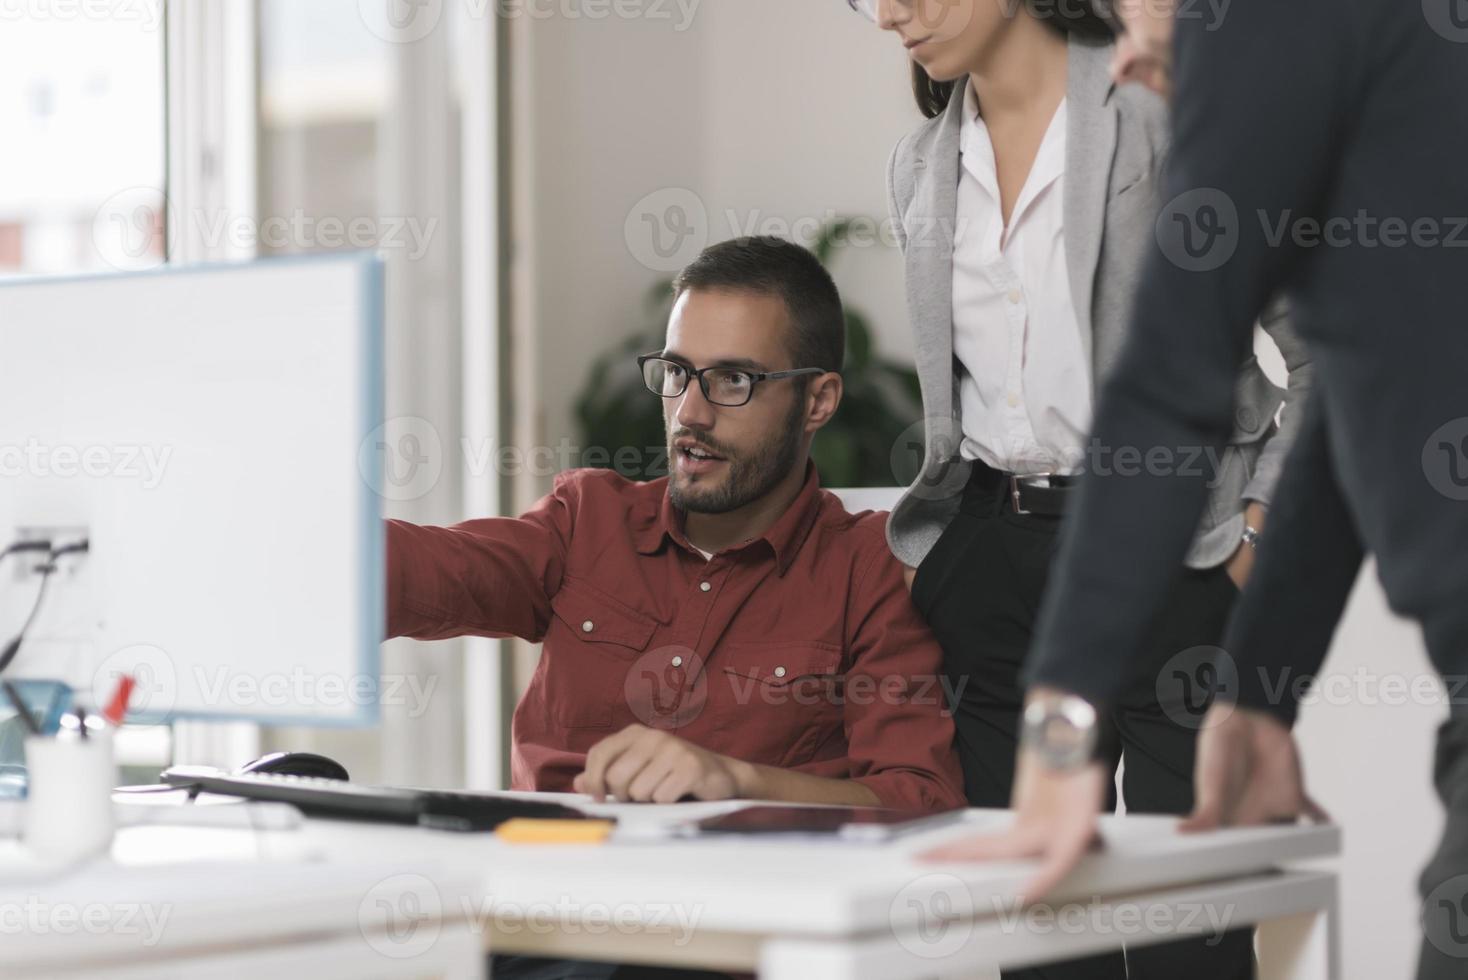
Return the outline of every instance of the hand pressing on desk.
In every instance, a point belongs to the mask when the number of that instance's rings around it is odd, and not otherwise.
[[[1195,776],[1196,798],[1194,813],[1182,823],[1181,830],[1195,832],[1224,827],[1295,821],[1302,815],[1317,823],[1330,822],[1327,813],[1306,794],[1298,748],[1288,727],[1269,714],[1222,702],[1214,704],[1206,715],[1198,742]]]
[[[671,803],[688,796],[701,800],[719,800],[742,796],[740,773],[748,764],[699,747],[671,733],[641,725],[632,725],[596,744],[587,755],[585,770],[573,781],[573,788],[600,801],[610,797],[621,801]]]
[[[1021,889],[1021,900],[1029,904],[1047,895],[1098,841],[1098,817],[1104,800],[1107,775],[1099,764],[1092,763],[1074,771],[1057,771],[1046,767],[1031,749],[1020,750],[1013,794],[1014,822],[1008,829],[955,841],[920,854],[921,859],[936,861],[984,861],[1038,858],[1041,866]]]

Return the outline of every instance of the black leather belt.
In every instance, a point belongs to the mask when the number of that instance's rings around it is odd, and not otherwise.
[[[1053,477],[1017,476],[1007,473],[1005,477],[1012,510],[1015,514],[1060,517],[1064,515],[1070,498],[1074,492],[1074,482],[1068,477]]]
[[[1007,511],[1022,515],[1033,515],[1058,518],[1063,516],[1076,489],[1077,477],[1050,475],[1018,475],[993,469],[981,460],[972,460],[969,481],[964,491],[962,507],[966,512],[979,516],[992,516]]]

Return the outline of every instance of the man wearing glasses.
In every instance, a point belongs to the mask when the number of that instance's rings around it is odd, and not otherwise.
[[[940,649],[913,607],[884,535],[884,514],[852,515],[820,487],[808,454],[813,436],[831,418],[841,400],[845,326],[840,299],[827,273],[807,249],[775,239],[752,237],[712,246],[678,276],[664,350],[638,358],[651,397],[662,396],[670,466],[667,478],[637,484],[605,470],[576,469],[559,475],[551,493],[519,518],[480,519],[443,529],[388,521],[389,634],[427,640],[461,635],[518,636],[545,644],[536,672],[513,717],[512,783],[516,789],[585,792],[597,798],[660,802],[737,798],[942,810],[964,805],[940,671]]]

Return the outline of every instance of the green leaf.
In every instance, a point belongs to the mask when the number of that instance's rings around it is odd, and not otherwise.
[[[855,374],[867,371],[871,363],[872,345],[871,333],[864,315],[853,309],[848,308],[845,315],[846,327],[846,362],[844,373]]]
[[[823,265],[828,265],[837,243],[846,239],[848,231],[852,223],[852,219],[838,219],[824,225],[811,249]]]

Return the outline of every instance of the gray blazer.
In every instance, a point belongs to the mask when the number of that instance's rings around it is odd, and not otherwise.
[[[1072,38],[1069,49],[1067,154],[1063,200],[1068,271],[1084,348],[1091,359],[1096,392],[1117,360],[1128,333],[1132,304],[1160,206],[1156,191],[1168,144],[1166,103],[1138,85],[1114,87],[1109,76],[1111,45]],[[924,123],[896,145],[888,165],[889,200],[897,236],[905,256],[907,293],[924,409],[924,459],[922,473],[894,507],[886,527],[890,548],[905,565],[919,566],[955,513],[971,466],[959,456],[962,433],[957,387],[959,366],[953,354],[952,269],[964,88],[958,85],[945,113]],[[1205,569],[1225,561],[1240,544],[1245,498],[1268,503],[1299,421],[1311,374],[1306,349],[1291,327],[1284,303],[1278,300],[1260,321],[1279,347],[1289,370],[1288,409],[1280,426],[1274,420],[1287,393],[1271,383],[1253,356],[1240,369],[1235,390],[1235,427],[1228,451],[1216,459],[1184,450],[1159,464],[1208,474],[1213,489],[1186,563]],[[1140,459],[1094,448],[1088,459],[1119,467],[1145,465],[1145,448]]]

